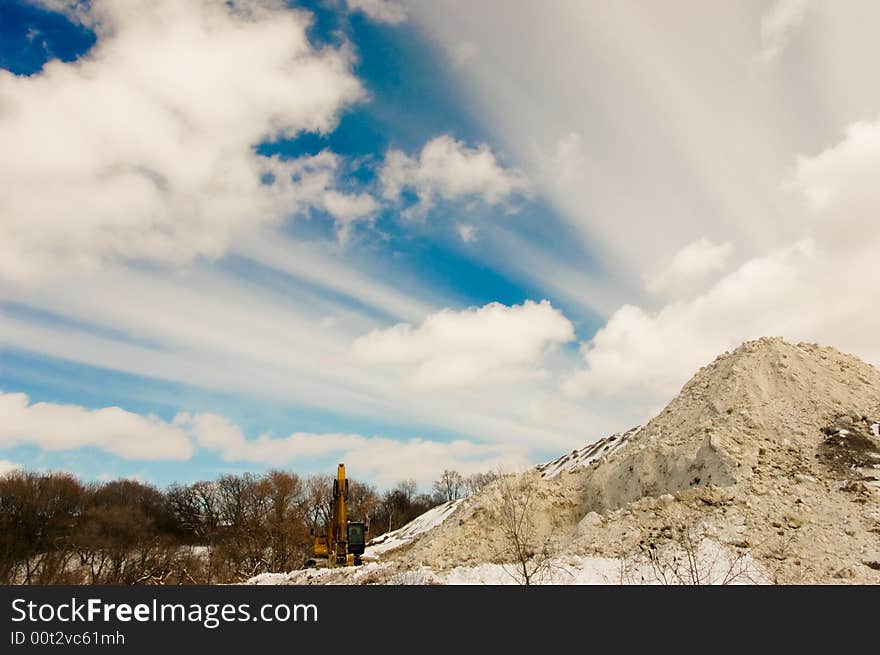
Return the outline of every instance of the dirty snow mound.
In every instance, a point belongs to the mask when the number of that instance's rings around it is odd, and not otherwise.
[[[880,371],[851,356],[810,344],[791,345],[780,339],[767,338],[744,344],[734,352],[720,356],[712,364],[701,369],[666,408],[640,431],[618,459],[613,456],[602,461],[591,477],[589,501],[609,511],[641,498],[679,492],[695,486],[727,486],[748,479],[770,452],[782,454],[789,447],[798,452],[814,451],[822,437],[821,430],[843,414],[872,415],[880,405]]]
[[[762,338],[723,355],[697,373],[662,412],[642,428],[630,431],[625,439],[600,442],[599,448],[619,443],[598,454],[589,447],[520,476],[531,489],[529,506],[535,551],[628,559],[654,552],[665,544],[700,543],[707,538],[735,555],[754,557],[775,582],[880,582],[880,490],[876,481],[880,480],[880,371],[856,358],[815,344],[790,344],[778,338]],[[416,539],[405,554],[406,561],[444,570],[505,561],[507,537],[499,521],[502,496],[496,483],[474,497],[457,513],[457,520],[445,522]]]

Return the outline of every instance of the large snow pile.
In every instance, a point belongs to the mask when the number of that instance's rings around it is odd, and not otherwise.
[[[557,462],[522,476],[533,488],[529,505],[538,543],[553,553],[626,558],[646,547],[675,541],[684,528],[695,537],[712,539],[732,553],[748,552],[779,582],[880,582],[880,494],[875,481],[880,475],[880,440],[874,427],[880,417],[880,371],[854,357],[812,344],[793,345],[773,337],[746,343],[700,370],[660,414],[606,453],[579,467]],[[406,552],[406,559],[441,570],[499,561],[505,554],[506,533],[499,522],[500,491],[490,486],[463,506],[454,520],[423,534]]]

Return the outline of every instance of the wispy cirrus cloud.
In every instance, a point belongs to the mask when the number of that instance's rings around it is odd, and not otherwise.
[[[792,34],[805,19],[815,0],[775,0],[761,17],[760,32],[762,48],[758,58],[766,63],[771,62],[779,56],[785,48]]]
[[[582,330],[582,369],[564,386],[588,403],[613,394],[627,407],[648,398],[651,409],[669,399],[698,367],[747,338],[768,335],[833,344],[873,362],[880,361],[875,334],[880,328],[876,315],[865,311],[865,300],[880,283],[880,271],[867,253],[878,244],[877,143],[876,115],[880,93],[870,81],[878,47],[870,27],[880,16],[872,3],[852,3],[845,8],[802,0],[769,1],[759,6],[729,3],[679,5],[560,3],[550,10],[527,3],[510,3],[502,13],[494,6],[414,1],[412,16],[446,50],[463,41],[472,42],[482,55],[459,72],[467,101],[480,107],[495,140],[535,182],[538,192],[559,211],[589,257],[565,258],[518,232],[509,236],[496,265],[541,271],[541,289],[552,289],[568,312],[581,296],[604,311],[598,327]],[[765,61],[779,61],[780,67],[755,67],[756,45]],[[780,59],[797,35],[799,57]],[[491,243],[495,235],[485,234],[480,243]]]

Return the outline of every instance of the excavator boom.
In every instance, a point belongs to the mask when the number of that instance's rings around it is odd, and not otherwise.
[[[325,532],[314,537],[314,557],[309,563],[317,566],[319,562],[325,561],[327,566],[359,564],[365,548],[366,522],[348,522],[346,500],[347,502],[349,488],[344,463],[339,463],[337,470],[337,475],[333,483],[332,508],[330,521]]]

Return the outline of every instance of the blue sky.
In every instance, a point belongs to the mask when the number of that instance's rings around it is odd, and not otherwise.
[[[160,484],[278,466],[321,473],[343,458],[356,476],[383,486],[412,476],[425,486],[445,467],[469,472],[534,464],[651,417],[701,365],[745,339],[769,334],[828,343],[878,362],[877,327],[858,301],[875,290],[879,274],[867,255],[878,239],[874,185],[880,93],[867,78],[874,41],[864,29],[877,9],[855,3],[842,12],[810,1],[722,3],[715,14],[684,0],[663,12],[640,3],[567,3],[341,0],[286,4],[264,0],[129,3],[1,0],[0,13],[0,208],[0,466],[70,470],[89,480],[131,475]]]

